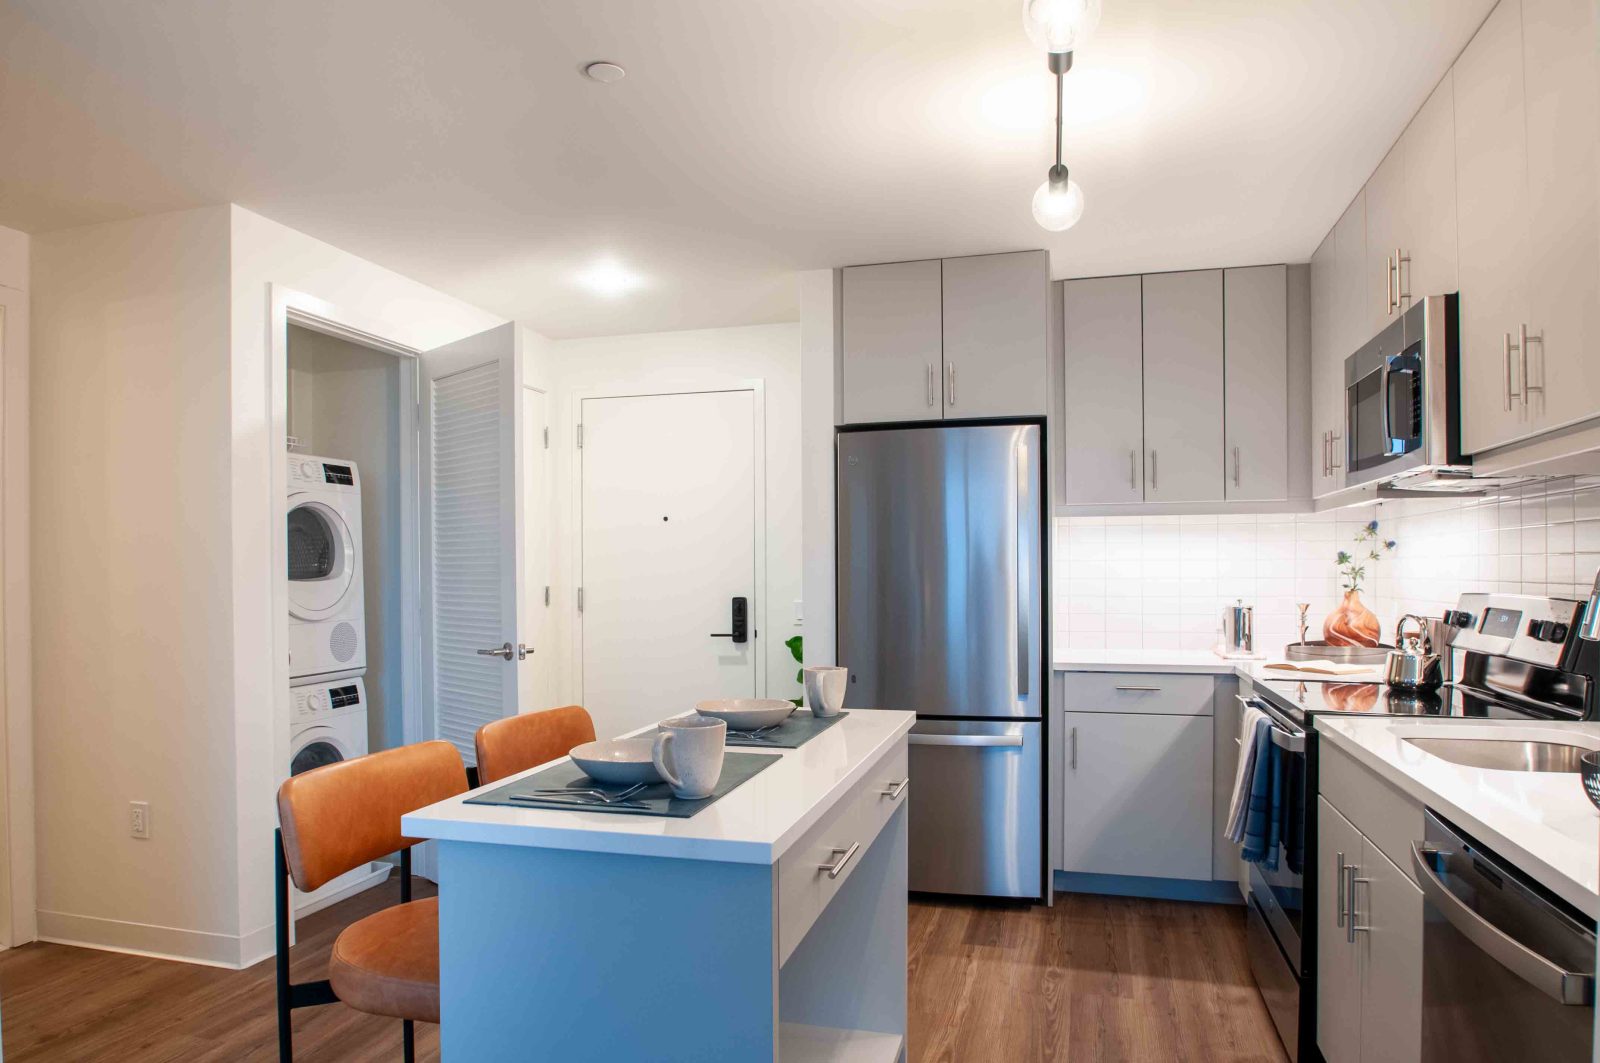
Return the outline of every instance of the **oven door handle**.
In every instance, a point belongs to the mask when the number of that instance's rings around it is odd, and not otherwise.
[[[1281,749],[1294,754],[1304,753],[1306,748],[1306,735],[1304,731],[1285,726],[1280,717],[1262,699],[1254,699],[1241,695],[1234,695],[1243,707],[1254,708],[1265,713],[1269,719],[1272,743]]]
[[[1567,1006],[1588,1006],[1594,1001],[1594,977],[1582,973],[1569,971],[1523,945],[1486,920],[1450,891],[1439,875],[1431,858],[1440,854],[1438,850],[1413,841],[1411,852],[1418,883],[1425,898],[1450,924],[1474,945],[1528,984],[1555,1001]]]

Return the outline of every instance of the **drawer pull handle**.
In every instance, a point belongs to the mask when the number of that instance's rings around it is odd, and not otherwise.
[[[1124,685],[1119,685],[1114,688],[1120,692],[1136,692],[1140,693],[1161,692],[1163,688],[1156,686]]]
[[[897,800],[905,790],[909,783],[909,777],[891,784],[881,791],[881,796],[888,798],[891,800]]]
[[[818,869],[827,872],[830,879],[834,879],[838,877],[846,866],[859,850],[860,842],[854,842],[847,848],[834,848],[829,851],[837,857],[832,863],[818,864]]]

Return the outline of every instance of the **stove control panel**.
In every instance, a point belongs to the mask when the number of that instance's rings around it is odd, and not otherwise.
[[[1574,634],[1582,603],[1571,600],[1504,594],[1463,594],[1456,609],[1445,613],[1444,622],[1454,631],[1449,642],[1455,649],[1507,657],[1546,668],[1561,668],[1568,653],[1569,644],[1575,641]]]

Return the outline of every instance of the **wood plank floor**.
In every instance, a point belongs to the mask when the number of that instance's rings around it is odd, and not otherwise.
[[[1278,1063],[1284,1058],[1247,967],[1240,910],[1216,906],[1066,895],[1052,908],[916,900],[910,915],[910,1059],[915,1063],[1212,1061]],[[237,972],[56,945],[32,944],[0,954],[0,1010],[6,1063],[45,1061],[156,1063],[276,1060],[273,962]],[[400,1023],[333,1006],[298,1011],[294,1017],[298,1061],[394,1061],[400,1059]],[[303,920],[293,968],[296,981],[322,978],[331,943],[343,925],[398,899],[398,886],[392,882]],[[418,1026],[419,1060],[438,1059],[437,1027]]]

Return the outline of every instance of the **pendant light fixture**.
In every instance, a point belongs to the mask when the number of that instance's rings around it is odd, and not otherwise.
[[[1075,225],[1083,214],[1085,202],[1081,187],[1071,178],[1063,160],[1063,77],[1072,67],[1073,53],[1097,24],[1100,13],[1100,0],[1023,0],[1023,22],[1029,37],[1047,52],[1049,70],[1053,74],[1056,110],[1054,163],[1049,169],[1046,181],[1036,190],[1032,200],[1032,212],[1038,224],[1049,231],[1063,231]]]

